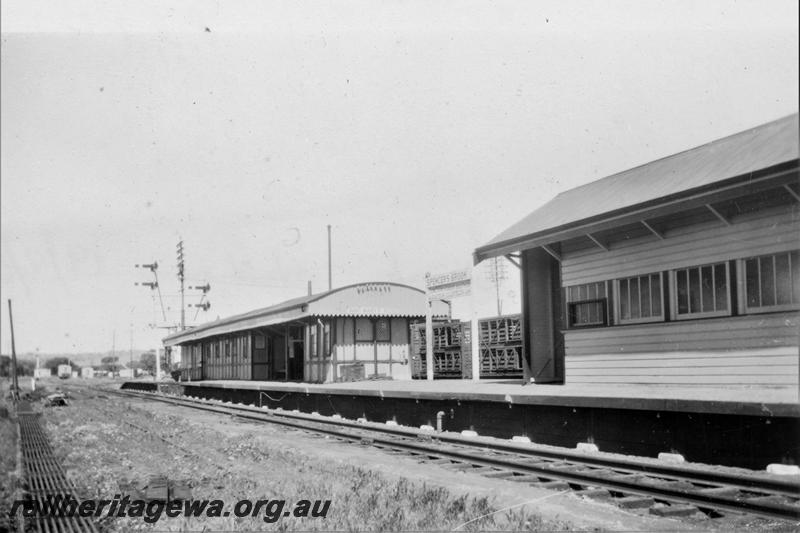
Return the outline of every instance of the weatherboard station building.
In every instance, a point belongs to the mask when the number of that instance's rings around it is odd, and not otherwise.
[[[181,379],[185,381],[214,380],[237,380],[323,382],[349,381],[367,378],[411,379],[409,330],[412,322],[424,320],[427,302],[425,293],[417,288],[390,282],[369,282],[342,287],[325,292],[292,299],[269,307],[214,321],[170,335],[164,339],[164,346],[181,346]],[[449,306],[443,302],[434,302],[434,316],[449,318]]]
[[[800,178],[798,172],[798,114],[792,115],[564,192],[474,251],[475,262],[503,255],[521,266],[524,353],[534,382],[580,384],[658,384],[704,386],[734,385],[798,387],[798,311],[800,307]]]

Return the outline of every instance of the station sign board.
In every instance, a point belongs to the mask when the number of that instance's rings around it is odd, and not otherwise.
[[[429,299],[450,299],[461,296],[469,296],[471,292],[471,269],[467,268],[436,275],[426,275],[426,287]]]

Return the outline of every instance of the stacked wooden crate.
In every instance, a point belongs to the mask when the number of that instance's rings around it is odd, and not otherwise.
[[[459,378],[463,377],[462,360],[462,341],[465,325],[457,321],[435,322],[433,328],[434,378]],[[412,378],[417,379],[426,379],[427,372],[425,323],[411,324],[412,366]]]
[[[480,374],[481,378],[492,377],[521,377],[523,372],[522,365],[522,345],[521,314],[484,319],[479,320],[481,358],[480,359]]]

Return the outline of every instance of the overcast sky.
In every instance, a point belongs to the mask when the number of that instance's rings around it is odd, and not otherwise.
[[[796,0],[739,2],[446,2],[70,1],[2,1],[1,202],[2,352],[9,352],[7,298],[13,299],[17,351],[74,352],[118,349],[155,346],[165,332],[147,325],[164,325],[154,292],[133,283],[152,279],[133,264],[157,260],[169,323],[179,320],[174,246],[180,237],[185,243],[187,286],[210,281],[212,307],[197,322],[263,307],[305,293],[308,279],[317,291],[327,288],[326,224],[333,227],[333,279],[336,286],[362,281],[387,280],[423,286],[425,271],[437,273],[471,265],[471,251],[561,191],[798,111],[798,4]],[[512,266],[501,289],[504,311],[518,312],[518,276]],[[479,314],[496,314],[495,291],[480,274]],[[200,301],[196,291],[188,292],[187,305]],[[468,312],[465,302],[456,302],[456,313]]]

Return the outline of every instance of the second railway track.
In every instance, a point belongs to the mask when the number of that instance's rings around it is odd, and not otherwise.
[[[767,518],[796,521],[800,519],[800,485],[797,481],[753,474],[735,474],[709,469],[689,468],[673,465],[660,465],[631,458],[619,458],[527,445],[509,444],[495,441],[470,439],[457,435],[425,432],[403,427],[359,423],[347,420],[251,406],[149,393],[116,390],[103,388],[102,392],[133,398],[155,401],[293,428],[363,445],[374,446],[392,453],[408,455],[420,461],[548,488],[575,491],[579,494],[607,500],[626,508],[650,508],[650,513],[668,516],[685,516],[700,512],[712,518],[729,513],[744,513]]]

